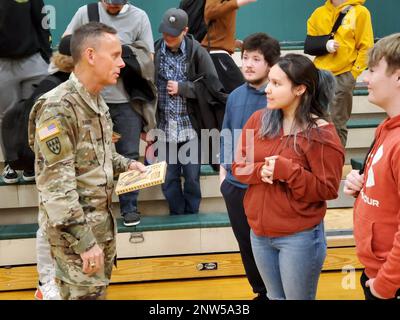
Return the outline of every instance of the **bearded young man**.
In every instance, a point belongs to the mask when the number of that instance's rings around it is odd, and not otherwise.
[[[265,107],[267,103],[265,94],[265,90],[268,80],[269,69],[273,66],[280,55],[280,47],[278,41],[264,33],[256,33],[247,37],[244,41],[242,49],[242,72],[246,82],[231,93],[228,98],[222,129],[227,135],[222,134],[221,143],[221,165],[220,170],[221,192],[224,198],[233,230],[239,246],[242,259],[249,282],[257,296],[256,299],[266,299],[266,289],[255,263],[252,251],[250,239],[250,228],[244,210],[243,203],[243,199],[246,192],[247,186],[236,180],[232,173],[231,166],[236,144],[233,137],[240,137],[233,131],[240,130],[254,112]]]

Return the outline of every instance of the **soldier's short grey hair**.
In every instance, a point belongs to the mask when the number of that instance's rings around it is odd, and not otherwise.
[[[90,22],[76,29],[72,35],[71,42],[71,54],[75,64],[80,61],[82,53],[87,45],[89,41],[93,44],[97,42],[98,38],[102,37],[105,33],[112,34],[117,34],[117,32],[114,28],[102,23],[98,22]]]

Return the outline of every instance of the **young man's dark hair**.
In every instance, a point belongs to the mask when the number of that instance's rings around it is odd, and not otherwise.
[[[102,36],[106,33],[111,34],[117,34],[117,31],[113,28],[109,26],[99,22],[90,22],[82,26],[77,29],[72,35],[70,48],[72,57],[75,63],[79,62],[82,52],[82,48],[85,48],[87,41],[93,41],[93,47],[96,47],[97,39]]]
[[[280,47],[279,42],[275,39],[269,36],[268,34],[259,32],[252,34],[244,39],[241,54],[243,58],[244,51],[259,51],[263,54],[264,58],[270,66],[274,65],[280,56],[281,52],[280,51]]]

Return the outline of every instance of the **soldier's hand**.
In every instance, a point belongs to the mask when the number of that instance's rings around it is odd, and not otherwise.
[[[102,249],[96,244],[90,249],[80,254],[81,257],[83,262],[83,272],[87,274],[91,275],[96,273],[102,269],[104,265],[104,254]]]
[[[145,165],[138,161],[135,161],[131,163],[130,162],[130,166],[129,164],[128,170],[137,170],[143,173],[144,171],[145,173],[147,169]]]

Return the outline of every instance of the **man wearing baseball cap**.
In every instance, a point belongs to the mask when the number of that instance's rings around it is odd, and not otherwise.
[[[201,197],[199,177],[200,171],[200,156],[198,135],[195,130],[199,127],[189,115],[187,99],[197,105],[195,79],[201,75],[218,78],[216,71],[208,52],[192,36],[188,36],[188,17],[185,11],[173,7],[165,12],[159,27],[159,31],[163,36],[155,44],[155,77],[158,90],[158,120],[157,127],[164,133],[158,137],[157,143],[162,143],[164,147],[158,149],[158,160],[166,160],[168,164],[165,182],[162,186],[163,193],[169,205],[170,215],[176,215],[198,213]],[[183,172],[184,180],[184,187],[182,191],[181,183],[181,172]],[[185,160],[180,156],[185,155]]]
[[[152,129],[150,125],[144,126],[144,124],[155,123],[155,119],[148,119],[145,117],[150,117],[149,113],[142,112],[143,106],[139,103],[135,102],[131,102],[129,96],[124,87],[123,80],[119,78],[116,85],[106,87],[102,92],[102,95],[109,108],[114,126],[114,131],[120,134],[121,137],[116,144],[116,151],[128,158],[136,160],[139,158],[139,145],[141,132]],[[122,45],[130,45],[139,40],[143,41],[147,46],[150,52],[154,54],[154,45],[151,25],[147,14],[141,9],[131,4],[126,0],[101,0],[98,4],[98,12],[99,22],[114,27],[117,31]],[[126,226],[133,226],[140,223],[140,217],[137,207],[138,190],[119,196],[120,207],[120,211]],[[67,28],[64,34],[71,34],[79,27],[89,22],[89,7],[85,5],[79,8]]]
[[[103,4],[104,3],[106,7],[105,8],[108,14],[113,15],[118,15],[121,11],[122,10],[124,5],[129,1],[125,0],[103,0]]]

